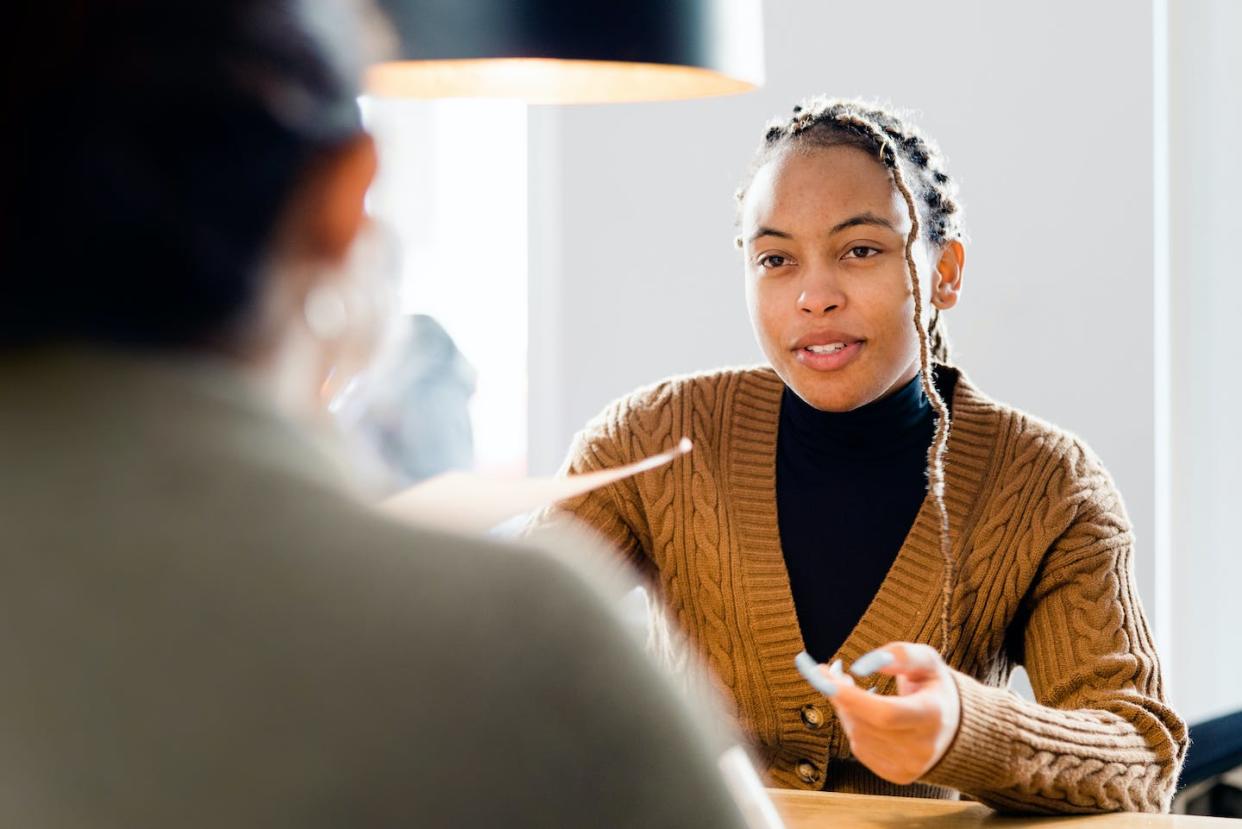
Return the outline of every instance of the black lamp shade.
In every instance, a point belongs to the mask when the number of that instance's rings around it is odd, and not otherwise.
[[[739,93],[763,83],[763,42],[761,0],[379,0],[399,35],[399,59],[376,64],[368,74],[368,90],[375,95],[410,97],[486,97],[517,98],[532,103],[576,103],[670,99]]]

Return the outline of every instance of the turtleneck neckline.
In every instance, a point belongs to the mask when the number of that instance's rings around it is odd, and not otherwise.
[[[871,457],[887,456],[906,449],[912,444],[928,441],[929,428],[934,422],[934,412],[922,387],[920,375],[916,376],[888,396],[848,412],[830,412],[817,409],[806,402],[787,386],[783,389],[782,410],[782,426],[802,450],[834,456]],[[943,376],[937,373],[937,386],[943,385]]]

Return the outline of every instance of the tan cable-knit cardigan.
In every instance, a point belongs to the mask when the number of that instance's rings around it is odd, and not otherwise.
[[[532,530],[572,514],[606,536],[651,577],[671,614],[718,678],[743,730],[752,736],[771,783],[784,787],[952,798],[962,791],[999,809],[1034,812],[1167,811],[1187,742],[1184,724],[1166,704],[1157,657],[1132,578],[1132,534],[1120,497],[1098,459],[1077,439],[1037,419],[986,398],[963,375],[955,388],[945,494],[957,572],[952,596],[950,662],[963,702],[960,730],[944,758],[918,783],[905,787],[885,782],[854,760],[830,706],[798,676],[793,659],[803,646],[780,544],[775,497],[775,461],[782,382],[770,368],[754,368],[671,379],[616,402],[579,434],[567,465],[572,473],[619,465],[667,448],[688,434],[695,451],[668,466],[575,499],[536,518]],[[878,593],[837,654],[847,663],[890,641],[939,642],[944,566],[938,545],[936,508],[928,498]],[[1014,666],[1025,665],[1039,704],[1028,703],[1005,689]],[[832,544],[832,504],[823,505],[824,544]],[[880,677],[876,692],[894,693],[894,680]]]

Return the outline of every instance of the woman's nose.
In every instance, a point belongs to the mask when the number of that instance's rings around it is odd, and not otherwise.
[[[838,309],[845,304],[845,296],[831,275],[821,271],[808,273],[805,277],[797,300],[799,312],[809,315],[823,315]]]

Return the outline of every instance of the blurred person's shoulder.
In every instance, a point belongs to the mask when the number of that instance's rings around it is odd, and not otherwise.
[[[355,623],[364,639],[379,633],[382,638],[371,669],[410,673],[411,682],[399,684],[390,716],[410,718],[421,745],[409,758],[422,792],[441,791],[443,820],[500,820],[517,825],[562,825],[591,817],[602,825],[689,825],[706,813],[714,825],[733,825],[737,815],[715,776],[713,761],[734,739],[709,703],[700,701],[698,711],[679,702],[667,678],[657,675],[631,629],[622,624],[615,606],[628,585],[604,566],[598,540],[571,530],[519,541],[464,536],[428,527],[413,526],[352,507],[321,527],[328,562],[325,582],[357,598]],[[683,776],[688,788],[666,787],[673,776]],[[475,785],[486,785],[488,798],[472,795]],[[593,781],[585,789],[568,784],[575,778]],[[365,533],[366,551],[355,541]]]
[[[330,578],[338,578],[342,572],[370,568],[378,571],[377,583],[399,585],[408,597],[411,586],[420,594],[417,602],[401,602],[409,611],[433,616],[438,611],[459,620],[461,633],[473,628],[477,633],[492,625],[515,632],[504,606],[532,600],[536,605],[548,601],[588,602],[616,595],[611,575],[592,565],[598,554],[589,548],[590,538],[566,535],[541,538],[538,542],[459,533],[438,527],[408,523],[353,500],[324,493],[320,503],[307,503],[302,528],[308,544],[324,562]]]

